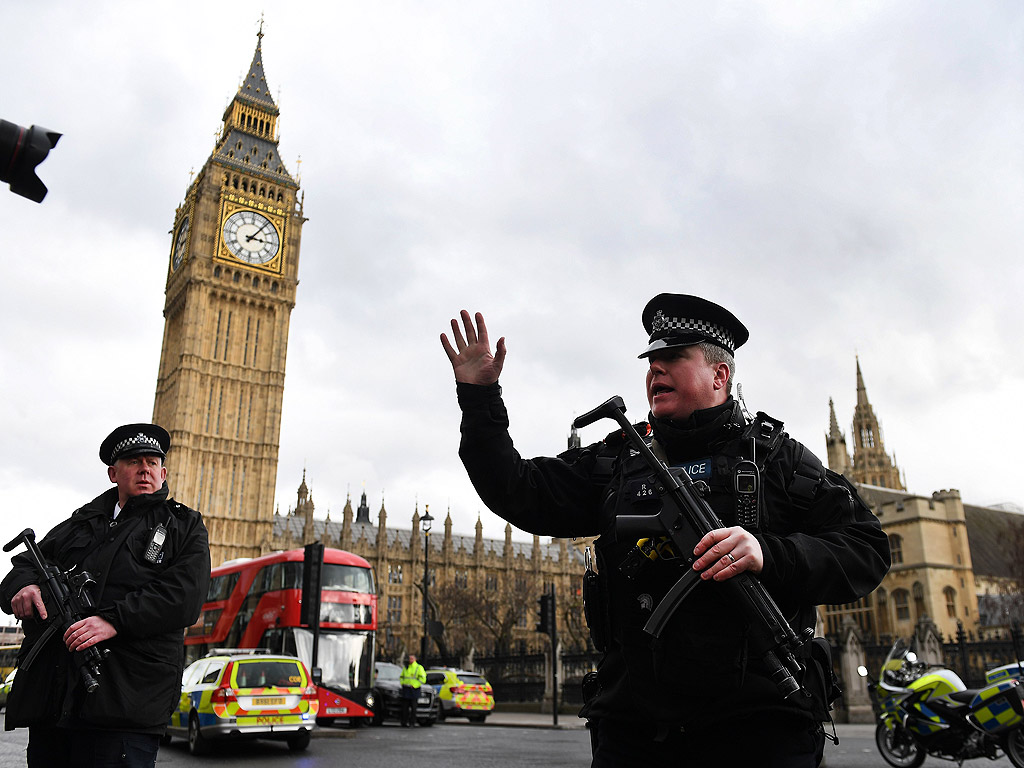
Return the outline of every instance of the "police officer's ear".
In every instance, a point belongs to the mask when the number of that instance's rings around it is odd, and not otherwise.
[[[726,389],[729,380],[730,374],[729,366],[724,362],[720,362],[713,364],[714,372],[714,377],[713,386],[715,390],[719,390]]]

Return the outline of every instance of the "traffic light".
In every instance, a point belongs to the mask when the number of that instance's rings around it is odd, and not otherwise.
[[[322,582],[322,569],[324,553],[324,545],[318,542],[305,545],[302,582],[302,598],[300,610],[300,624],[311,627],[318,627],[319,623]]]
[[[538,600],[539,610],[539,621],[536,626],[536,631],[551,635],[555,632],[555,599],[553,593],[543,593]]]

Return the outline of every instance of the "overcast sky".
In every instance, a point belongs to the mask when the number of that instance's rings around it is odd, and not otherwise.
[[[485,536],[502,537],[504,523],[482,507],[457,457],[459,417],[451,370],[437,338],[460,308],[484,311],[494,337],[506,335],[509,353],[502,379],[517,447],[527,456],[564,450],[571,419],[614,394],[622,394],[635,421],[645,418],[642,307],[659,291],[695,293],[726,305],[751,329],[750,341],[738,354],[738,377],[749,407],[782,418],[791,434],[824,459],[829,397],[850,443],[858,354],[872,404],[912,493],[957,487],[970,504],[1022,503],[1022,243],[1024,239],[1024,7],[1018,2],[473,2],[266,2],[262,47],[266,77],[281,110],[280,153],[306,195],[297,304],[292,315],[276,494],[282,512],[293,505],[304,468],[319,513],[340,520],[345,500],[366,490],[375,520],[383,498],[392,525],[407,526],[416,503],[470,535],[481,510]],[[162,311],[175,208],[210,153],[224,111],[253,57],[261,7],[247,2],[41,2],[4,6],[0,118],[65,133],[38,173],[51,191],[40,206],[1,189],[0,399],[0,541],[31,525],[40,535],[108,486],[96,449],[113,425],[151,419],[163,324]],[[610,421],[584,430],[584,441],[597,440],[613,428]]]

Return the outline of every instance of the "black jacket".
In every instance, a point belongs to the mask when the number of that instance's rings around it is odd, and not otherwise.
[[[62,631],[52,637],[29,669],[19,670],[11,694],[6,719],[7,729],[29,725],[58,723],[70,727],[93,727],[161,733],[180,696],[184,629],[196,621],[207,593],[211,566],[207,531],[199,513],[169,498],[166,483],[159,492],[130,498],[115,521],[111,521],[118,489],[112,488],[81,508],[37,543],[45,559],[65,572],[73,567],[88,571],[96,581],[92,596],[96,614],[112,623],[118,634],[100,645],[109,651],[101,666],[100,687],[92,693],[86,694],[72,656],[63,644]],[[24,586],[43,583],[27,554],[21,553],[12,558],[12,569],[0,586],[0,607],[10,614],[12,599]],[[160,523],[168,529],[162,552],[155,565],[143,558],[153,530]],[[26,619],[22,658],[45,630],[45,623]],[[55,608],[47,604],[48,617],[56,616]],[[44,599],[49,600],[46,588],[42,588]]]
[[[655,643],[642,630],[652,609],[680,576],[679,564],[658,559],[637,578],[628,580],[618,569],[637,540],[617,540],[614,523],[617,514],[655,514],[662,502],[642,489],[653,486],[651,469],[623,443],[620,451],[606,441],[551,457],[524,460],[513,448],[499,386],[457,385],[463,416],[460,455],[478,492],[488,508],[527,532],[562,537],[601,535],[596,544],[598,568],[604,594],[607,649],[598,671],[601,692],[584,710],[588,716],[677,724],[722,722],[745,714],[778,713],[781,717],[810,718],[810,713],[783,701],[751,652],[751,628],[722,583],[706,582],[687,598]],[[844,478],[827,470],[800,443],[786,437],[762,472],[764,512],[758,538],[765,558],[761,579],[797,632],[813,623],[815,605],[848,603],[865,596],[879,584],[889,567],[888,542],[878,522]],[[710,492],[707,501],[727,527],[735,522],[732,467],[741,450],[736,439],[744,423],[739,407],[730,400],[702,425],[686,432],[669,457],[673,465],[707,457]]]

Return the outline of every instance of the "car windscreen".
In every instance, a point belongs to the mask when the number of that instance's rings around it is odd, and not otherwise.
[[[482,686],[486,685],[486,680],[482,677],[478,675],[468,674],[459,674],[458,678],[462,685],[477,685]]]
[[[236,662],[234,678],[238,688],[259,688],[271,686],[280,687],[300,687],[303,682],[302,672],[298,662],[285,660],[264,660],[245,660]]]
[[[378,665],[376,669],[376,678],[379,680],[400,680],[400,671],[397,666],[389,665]]]

